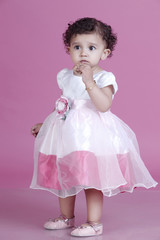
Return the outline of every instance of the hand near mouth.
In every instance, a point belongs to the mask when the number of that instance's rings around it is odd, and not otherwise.
[[[90,64],[86,61],[83,61],[83,59],[80,63],[76,64],[73,68],[73,73],[76,75],[81,76],[82,75],[84,66],[88,65]]]
[[[82,74],[82,72],[80,68],[80,64],[76,64],[73,68],[73,73],[78,76],[81,76]]]
[[[87,61],[81,61],[81,62],[75,65],[73,69],[74,74],[78,76],[82,76],[82,80],[85,84],[86,85],[88,83],[93,82],[93,72],[91,67]]]

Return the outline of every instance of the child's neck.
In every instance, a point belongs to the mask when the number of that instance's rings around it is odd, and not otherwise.
[[[95,74],[99,72],[103,71],[103,69],[101,67],[97,66],[96,67],[91,70],[93,70],[93,74]]]

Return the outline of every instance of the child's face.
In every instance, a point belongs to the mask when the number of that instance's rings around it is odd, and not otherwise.
[[[89,64],[93,70],[97,67],[100,60],[105,60],[110,53],[110,49],[106,49],[105,43],[99,34],[95,33],[90,33],[92,34],[78,34],[74,37],[72,37],[69,49],[68,49],[72,60],[74,64],[75,65],[80,63],[85,64]]]

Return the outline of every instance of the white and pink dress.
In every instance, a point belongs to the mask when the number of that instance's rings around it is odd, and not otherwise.
[[[58,84],[63,93],[61,97],[56,103],[57,109],[48,116],[44,122],[35,140],[35,147],[34,158],[35,158],[33,179],[30,188],[47,190],[62,198],[74,195],[84,189],[94,188],[102,191],[105,196],[112,196],[124,191],[132,192],[135,187],[143,187],[147,188],[154,187],[158,184],[151,176],[140,157],[138,145],[135,134],[127,125],[109,110],[105,113],[99,112],[91,101],[81,77],[74,75],[72,70],[64,69],[58,73],[57,78]],[[118,89],[114,75],[110,72],[102,71],[94,75],[94,79],[98,87],[101,88],[112,85],[114,90],[114,95]]]

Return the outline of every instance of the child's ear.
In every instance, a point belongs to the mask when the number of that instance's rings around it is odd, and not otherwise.
[[[70,54],[70,47],[67,47],[67,53]]]
[[[104,60],[110,55],[111,51],[110,49],[104,49],[103,53],[101,57],[101,60]]]

